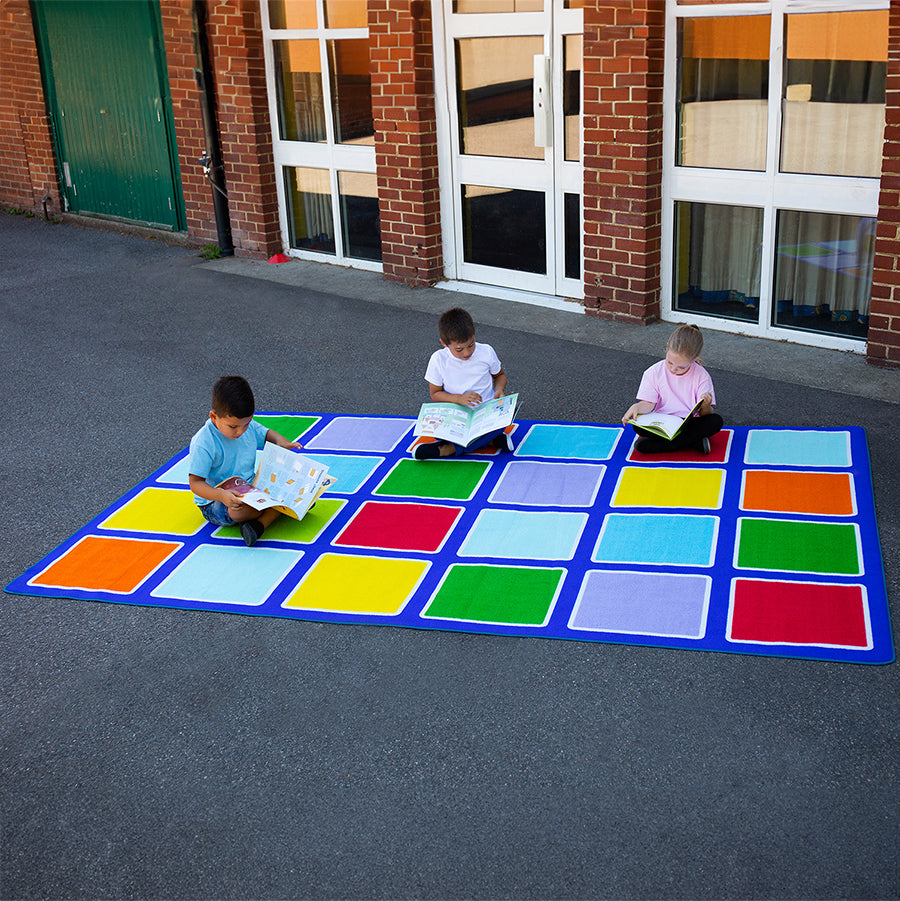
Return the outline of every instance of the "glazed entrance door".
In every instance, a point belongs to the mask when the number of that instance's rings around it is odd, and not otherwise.
[[[447,269],[456,279],[553,296],[582,297],[581,128],[582,15],[569,0],[457,0],[444,6],[445,56],[449,114],[450,176],[445,222],[452,206],[453,235],[445,238]]]

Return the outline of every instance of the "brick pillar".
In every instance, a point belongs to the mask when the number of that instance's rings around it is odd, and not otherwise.
[[[660,317],[661,218],[664,4],[655,0],[587,0],[584,11],[584,180],[585,306],[588,312],[601,318],[648,323]]]
[[[368,13],[371,53],[372,99],[376,139],[376,165],[381,223],[383,268],[385,278],[415,286],[431,285],[443,276],[440,213],[430,5],[422,0],[369,0]]]
[[[890,5],[885,137],[875,252],[874,269],[867,347],[867,360],[877,365],[900,368],[900,0],[893,0]]]
[[[160,4],[161,19],[182,189],[185,203],[186,231],[194,244],[217,243],[217,234],[210,186],[197,162],[206,150],[202,120],[200,93],[194,73],[200,62],[196,60],[193,37],[192,0],[168,0]]]
[[[258,0],[210,0],[208,8],[208,24],[218,108],[218,122],[235,255],[265,258],[284,249],[280,232],[274,164],[267,96],[261,20]],[[199,124],[199,104],[195,113]]]
[[[48,213],[60,212],[60,193],[54,151],[46,109],[37,51],[28,0],[5,0],[0,6],[0,205],[43,213],[42,198],[49,196]]]

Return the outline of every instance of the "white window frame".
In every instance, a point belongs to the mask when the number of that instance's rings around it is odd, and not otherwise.
[[[320,25],[310,29],[273,29],[270,25],[267,0],[260,0],[266,79],[281,236],[285,253],[293,257],[383,273],[383,263],[347,256],[344,252],[343,227],[341,223],[338,172],[358,172],[376,175],[375,145],[336,144],[334,138],[333,111],[327,53],[327,41],[339,39],[369,39],[369,28],[327,28]],[[314,40],[318,40],[322,78],[323,103],[325,107],[326,142],[282,141],[279,131],[278,94],[276,88],[273,42],[280,40]],[[329,173],[335,246],[335,254],[291,248],[288,216],[288,202],[284,182],[284,169],[297,167],[325,170]],[[324,23],[324,0],[316,0],[317,23]]]
[[[777,210],[825,213],[865,217],[878,217],[880,179],[778,173],[781,129],[784,17],[788,14],[880,10],[889,9],[889,0],[777,0],[685,6],[674,0],[666,0],[664,88],[661,284],[661,311],[663,320],[693,323],[709,329],[865,354],[867,341],[772,325],[775,225]],[[721,17],[735,15],[771,15],[766,171],[705,169],[676,166],[677,21],[682,18]],[[758,323],[702,315],[674,309],[674,207],[676,201],[725,204],[758,208],[763,210],[763,227],[759,317]]]

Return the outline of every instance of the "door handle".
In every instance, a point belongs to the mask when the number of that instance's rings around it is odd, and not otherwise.
[[[552,122],[550,65],[551,61],[550,57],[545,55],[534,55],[533,60],[534,72],[533,87],[534,144],[538,147],[551,147],[553,131]]]

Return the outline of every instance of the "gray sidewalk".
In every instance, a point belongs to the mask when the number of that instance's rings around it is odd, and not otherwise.
[[[886,898],[900,895],[898,669],[636,647],[353,626],[5,595],[0,610],[0,826],[0,898],[298,898]],[[531,418],[614,423],[631,401],[643,368],[661,355],[670,326],[629,327],[562,312],[435,290],[410,291],[372,274],[302,263],[205,262],[184,246],[0,214],[0,374],[5,396],[1,461],[7,505],[0,574],[4,586],[184,446],[206,416],[210,386],[217,376],[239,371],[251,381],[260,409],[387,414],[411,414],[424,399],[424,362],[436,345],[436,314],[457,302],[474,312],[480,338],[495,345]],[[763,425],[866,426],[895,637],[900,589],[900,477],[895,457],[900,373],[869,368],[861,357],[706,332],[706,354],[726,423]]]

